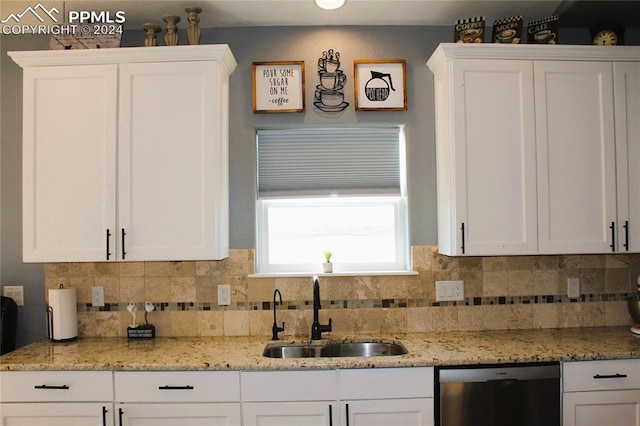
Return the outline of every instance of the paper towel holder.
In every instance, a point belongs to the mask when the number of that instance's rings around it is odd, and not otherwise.
[[[77,339],[77,333],[73,336],[66,338],[62,338],[56,339],[54,331],[54,310],[51,305],[47,305],[46,309],[47,331],[48,338],[52,341],[57,342],[65,342],[72,341]],[[63,290],[65,289],[64,284],[60,284],[59,289]]]

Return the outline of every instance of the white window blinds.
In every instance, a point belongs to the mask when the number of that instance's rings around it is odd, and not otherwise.
[[[312,196],[357,195],[401,195],[400,150],[400,138],[401,128],[395,127],[383,128],[356,128],[261,130],[257,133],[258,198]]]

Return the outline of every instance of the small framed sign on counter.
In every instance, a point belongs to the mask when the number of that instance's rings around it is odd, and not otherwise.
[[[253,62],[253,113],[273,113],[304,112],[305,108],[304,92],[305,88],[304,67],[304,61],[285,61],[281,62]]]

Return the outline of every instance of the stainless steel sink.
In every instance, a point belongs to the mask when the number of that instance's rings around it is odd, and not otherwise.
[[[330,341],[323,344],[303,343],[271,343],[266,346],[263,352],[263,356],[273,358],[308,358],[331,357],[362,357],[385,356],[393,356],[406,354],[408,351],[400,342],[394,341]]]

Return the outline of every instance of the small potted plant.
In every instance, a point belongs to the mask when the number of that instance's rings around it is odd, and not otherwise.
[[[334,272],[333,271],[333,266],[331,262],[332,253],[329,249],[324,252],[325,261],[323,264],[323,272],[328,273]]]

